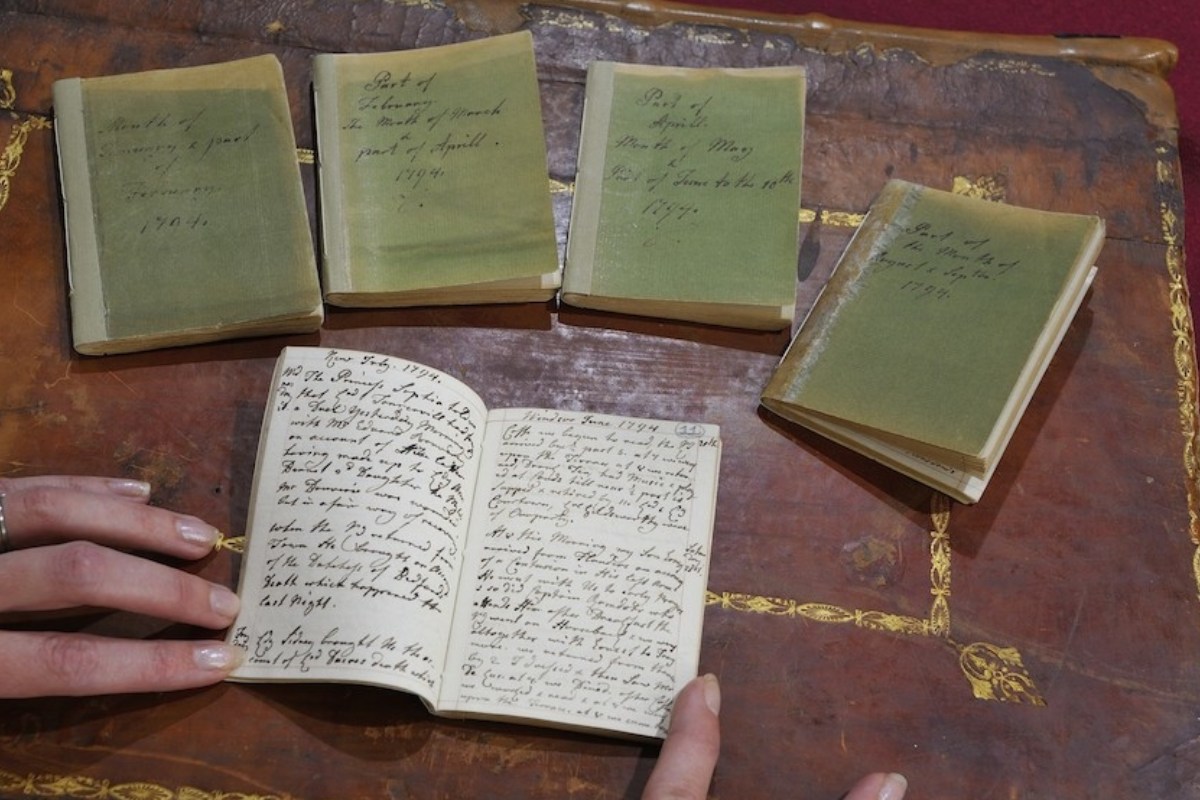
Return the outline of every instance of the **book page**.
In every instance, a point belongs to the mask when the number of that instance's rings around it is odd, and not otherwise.
[[[322,215],[333,293],[390,293],[525,278],[539,285],[545,274],[557,285],[558,260],[532,36],[527,31],[468,42],[396,52],[318,55],[314,72],[320,152],[320,179],[325,203]]]
[[[494,411],[489,421],[463,582],[458,603],[440,710],[492,717],[523,718],[561,727],[600,729],[650,737],[662,736],[676,693],[697,671],[720,451],[717,426],[541,410]]]
[[[409,361],[350,351],[287,347],[277,367],[261,440],[247,532],[248,542],[240,589],[243,611],[232,628],[232,641],[248,650],[247,660],[233,678],[252,680],[337,680],[395,686],[431,699],[437,692],[461,563],[468,516],[486,412],[475,393],[451,377]]]

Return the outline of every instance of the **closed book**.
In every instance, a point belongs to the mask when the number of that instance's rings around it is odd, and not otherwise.
[[[73,339],[76,350],[85,354],[119,353],[254,335],[311,332],[321,327],[323,312],[317,269],[281,65],[270,55],[211,65],[57,81],[54,86],[55,127],[64,202]]]
[[[589,68],[562,292],[563,303],[600,310],[763,330],[788,328],[794,321],[806,76],[802,67],[732,68],[688,68],[598,61]]]
[[[976,502],[986,487],[1035,390],[1085,296],[1104,237],[1105,224],[1098,216],[1015,207],[892,179],[879,194],[763,392],[762,403],[767,408],[965,502]]]
[[[532,36],[526,31],[448,45],[395,52],[318,55],[313,59],[325,292],[330,305],[369,307],[544,301],[553,297],[561,283]]]

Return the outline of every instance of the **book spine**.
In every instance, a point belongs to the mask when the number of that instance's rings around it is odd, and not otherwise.
[[[96,353],[95,346],[108,338],[103,285],[101,278],[94,206],[87,151],[87,140],[84,116],[82,79],[59,80],[53,85],[54,126],[59,163],[67,253],[69,300],[71,309],[73,342],[77,351],[87,354]]]
[[[919,196],[922,187],[897,180],[891,180],[883,188],[870,208],[863,222],[855,232],[826,283],[789,346],[763,393],[764,404],[773,409],[780,403],[786,404],[801,391],[811,369],[823,350],[825,340],[842,309],[853,297],[864,272],[869,269],[876,254],[888,246]]]
[[[615,64],[611,62],[594,62],[589,70],[585,95],[574,195],[569,227],[562,290],[565,301],[570,294],[591,295],[592,280],[601,206],[605,158],[612,104]]]
[[[340,160],[339,111],[340,99],[337,55],[321,54],[314,57],[313,68],[313,85],[316,137],[317,175],[320,201],[319,226],[321,238],[321,270],[326,300],[336,303],[336,295],[353,292],[349,260],[346,226],[346,213]]]

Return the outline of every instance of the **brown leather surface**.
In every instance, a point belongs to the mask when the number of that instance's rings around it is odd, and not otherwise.
[[[658,5],[597,2],[540,7],[493,3],[196,3],[0,3],[0,91],[0,467],[5,475],[62,472],[121,474],[153,480],[156,500],[236,532],[243,523],[267,381],[281,345],[318,343],[403,355],[463,377],[493,406],[529,405],[701,420],[721,424],[725,443],[701,668],[722,677],[724,749],[712,796],[837,798],[863,771],[904,771],[914,798],[1196,797],[1200,614],[1196,598],[1195,363],[1185,291],[1174,105],[1163,80],[1175,50],[1161,41],[1001,39],[855,26],[818,17],[757,19]],[[522,24],[532,28],[539,58],[559,232],[565,236],[585,67],[592,58],[690,64],[805,64],[809,71],[800,298],[808,302],[886,177],[987,192],[1013,203],[1104,215],[1109,231],[1092,294],[1057,355],[982,502],[964,507],[758,410],[757,398],[787,337],[530,306],[332,312],[320,335],[246,341],[92,360],[72,355],[50,102],[53,79],[185,65],[274,51],[286,67],[299,146],[311,149],[310,58],[314,52],[432,46]],[[352,686],[225,686],[174,695],[0,702],[0,796],[150,796],[154,797],[637,797],[653,763],[654,750],[623,742],[512,726],[435,719],[411,696]],[[194,636],[197,632],[121,616],[85,615],[62,625],[132,635]],[[196,569],[233,586],[238,556],[221,551]],[[311,164],[302,170],[315,209]]]

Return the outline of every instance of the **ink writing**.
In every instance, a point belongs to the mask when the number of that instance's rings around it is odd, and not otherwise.
[[[127,106],[116,93],[109,101],[93,105],[98,114],[89,131],[88,146],[98,174],[111,177],[97,183],[105,201],[136,210],[128,216],[131,233],[151,246],[170,241],[183,241],[234,221],[220,216],[221,203],[232,208],[240,190],[230,177],[230,166],[255,162],[257,148],[269,147],[261,119],[255,119],[256,112],[232,115],[217,102],[210,104],[203,100],[203,92],[186,93],[171,101],[178,107],[165,110],[143,111]]]
[[[697,479],[719,445],[705,428],[554,412],[525,412],[491,423],[501,429],[488,435],[497,455],[485,506],[487,527],[473,568],[471,602],[460,612],[467,642],[458,678],[462,700],[566,714],[601,726],[661,725],[676,691],[681,641],[699,629],[695,614],[707,569],[708,543],[694,525],[712,498],[697,496]],[[684,612],[691,601],[693,617]]]
[[[676,246],[687,234],[711,228],[731,203],[765,203],[764,195],[799,193],[799,149],[780,146],[785,134],[774,123],[746,126],[743,92],[750,84],[731,85],[715,75],[710,81],[639,81],[614,88],[614,110],[609,128],[603,177],[615,190],[638,189],[644,198],[637,210],[642,247]]]
[[[490,88],[486,80],[466,79],[452,71],[384,70],[375,71],[367,80],[350,80],[341,87],[340,129],[343,157],[354,170],[347,179],[373,185],[376,197],[386,197],[390,212],[420,213],[441,191],[450,191],[480,168],[481,160],[504,158],[515,111],[503,89]]]
[[[254,589],[245,597],[255,605],[255,626],[243,631],[252,665],[305,673],[326,667],[394,672],[431,690],[436,685],[446,633],[461,565],[473,465],[477,456],[476,435],[484,421],[480,402],[422,366],[360,353],[302,350],[280,370],[273,399],[270,442],[257,507],[266,515],[260,535],[268,537],[254,572]]]
[[[1021,256],[1001,251],[989,236],[930,221],[918,221],[897,227],[889,243],[873,255],[874,269],[880,273],[895,273],[898,277],[895,284],[898,293],[910,299],[924,301],[941,301],[950,299],[959,285],[997,283],[1022,265]]]

